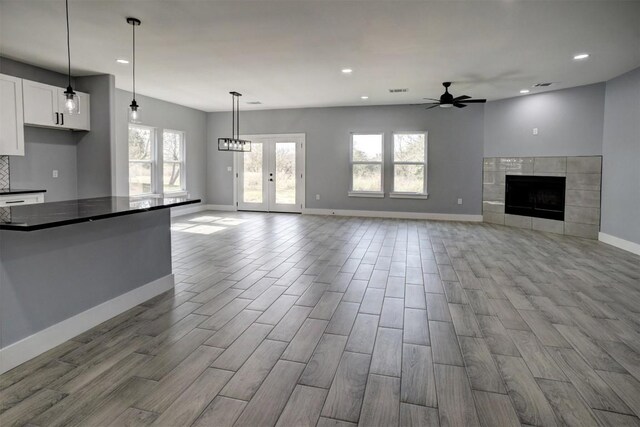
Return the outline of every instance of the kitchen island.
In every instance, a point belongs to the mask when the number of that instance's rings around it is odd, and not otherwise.
[[[0,374],[45,351],[161,293],[171,289],[174,285],[171,263],[170,208],[200,202],[184,198],[156,198],[103,197],[0,208],[0,314]]]

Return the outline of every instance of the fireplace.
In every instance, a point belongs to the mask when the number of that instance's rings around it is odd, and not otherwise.
[[[505,213],[509,214],[550,219],[555,220],[564,221],[565,201],[565,185],[566,177],[548,176],[506,175]]]

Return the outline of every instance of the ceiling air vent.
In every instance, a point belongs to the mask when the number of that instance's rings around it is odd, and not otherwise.
[[[546,82],[544,83],[540,83],[534,84],[533,88],[534,87],[547,87],[552,85],[552,83],[550,82]]]
[[[258,105],[263,104],[259,101],[249,101],[245,103],[247,104],[254,105]]]
[[[396,88],[392,89],[389,89],[389,92],[392,93],[404,93],[408,92],[408,89],[406,88]]]

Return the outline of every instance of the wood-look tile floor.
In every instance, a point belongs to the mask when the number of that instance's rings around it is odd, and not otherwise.
[[[594,241],[483,224],[246,213],[205,212],[173,220],[173,261],[177,287],[0,376],[0,425],[70,426],[74,425],[245,426],[401,426],[640,425],[640,257]]]

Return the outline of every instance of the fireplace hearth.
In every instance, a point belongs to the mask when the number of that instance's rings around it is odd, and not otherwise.
[[[548,176],[510,175],[506,175],[505,187],[505,213],[509,214],[541,218],[564,221],[565,205],[565,187],[566,177]]]

